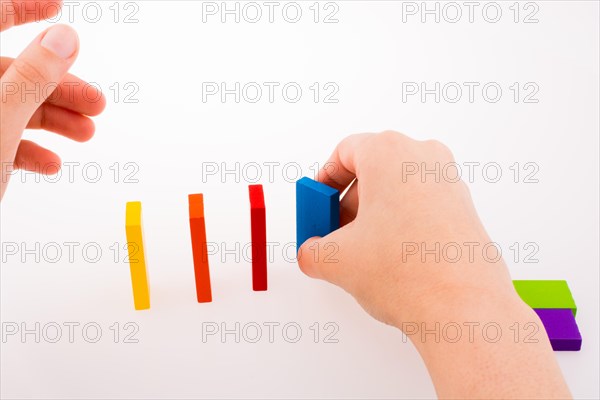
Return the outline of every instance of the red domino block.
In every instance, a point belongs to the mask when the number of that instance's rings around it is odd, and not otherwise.
[[[249,185],[249,193],[251,209],[252,266],[252,282],[254,291],[267,291],[267,254],[266,231],[266,213],[263,189],[262,185]]]
[[[189,204],[189,216],[195,277],[197,300],[199,303],[212,302],[212,297],[208,257],[206,232],[204,215],[203,194],[191,194],[188,196]]]

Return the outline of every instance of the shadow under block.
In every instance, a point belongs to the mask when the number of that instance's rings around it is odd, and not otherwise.
[[[207,240],[204,213],[203,194],[191,194],[188,196],[189,208],[189,218],[192,248],[197,299],[199,303],[212,302],[212,296],[207,246]]]
[[[266,231],[266,210],[264,198],[264,194],[262,185],[249,185],[249,193],[251,212],[252,268],[252,283],[254,291],[263,291],[267,290],[267,254]]]
[[[537,309],[570,309],[575,317],[577,308],[566,281],[562,280],[514,280],[513,284],[521,299],[532,308]]]
[[[339,191],[324,184],[305,177],[296,182],[296,217],[297,239],[297,252],[301,245],[308,239],[315,236],[323,237],[340,227],[340,196]]]
[[[566,308],[560,309],[555,309],[546,308],[542,309],[534,309],[540,318],[543,324],[551,344],[554,351],[580,351],[582,343],[582,338],[574,316],[571,310]]]
[[[134,302],[134,306],[136,310],[150,309],[150,298],[148,280],[143,241],[142,216],[141,202],[128,202],[126,205],[126,235],[131,277]]]

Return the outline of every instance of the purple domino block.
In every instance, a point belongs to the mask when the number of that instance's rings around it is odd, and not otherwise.
[[[571,309],[533,309],[540,318],[543,324],[549,338],[554,351],[580,351],[582,343],[582,338]]]

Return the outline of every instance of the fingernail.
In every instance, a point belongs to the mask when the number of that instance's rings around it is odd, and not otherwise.
[[[58,25],[49,29],[41,41],[41,46],[49,50],[62,59],[69,59],[76,51],[78,47],[78,37],[75,31],[70,27],[63,25]]]

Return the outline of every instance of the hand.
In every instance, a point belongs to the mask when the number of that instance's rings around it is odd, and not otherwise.
[[[420,321],[424,315],[450,305],[447,301],[460,302],[490,294],[504,301],[518,301],[506,265],[501,259],[494,263],[484,260],[482,247],[491,242],[480,221],[472,202],[468,188],[463,182],[443,178],[440,170],[454,162],[451,152],[442,144],[436,141],[419,142],[396,132],[385,132],[380,134],[361,134],[348,137],[339,144],[316,179],[343,192],[347,187],[351,187],[341,201],[341,228],[325,237],[308,240],[301,248],[299,255],[299,265],[307,275],[327,280],[343,288],[353,295],[368,312],[380,321],[400,327],[404,321]],[[323,247],[327,243],[334,243],[337,247],[334,263],[313,257],[316,253],[310,248]],[[444,257],[443,246],[457,242],[462,251],[461,259],[453,260],[455,254],[446,248],[451,257]],[[421,171],[434,170],[436,164],[440,171],[438,178],[433,173],[422,175]],[[469,260],[469,249],[462,243],[472,243],[473,260]],[[426,252],[438,248],[436,254]]]
[[[539,318],[517,295],[505,264],[494,248],[474,208],[468,188],[457,176],[453,157],[448,148],[436,141],[417,141],[393,131],[379,134],[361,134],[348,137],[339,144],[324,169],[319,172],[317,180],[346,193],[341,201],[341,228],[322,238],[311,238],[301,246],[298,257],[301,270],[309,276],[326,280],[345,289],[375,318],[403,330],[415,345],[425,361],[440,397],[467,398],[513,397],[528,398],[570,397]],[[513,340],[511,329],[517,322],[520,327],[533,322],[539,329],[535,343]],[[497,324],[503,331],[497,340],[487,340],[481,326],[489,322]],[[476,323],[473,336],[467,326]],[[331,243],[336,247],[336,255],[331,255]]]
[[[56,173],[61,161],[56,154],[28,140],[22,140],[23,130],[28,129],[44,129],[81,142],[89,140],[94,135],[95,125],[88,116],[98,115],[104,109],[106,102],[104,97],[97,89],[76,77],[67,73],[77,57],[79,49],[79,41],[76,32],[70,27],[63,25],[56,25],[39,34],[28,47],[16,59],[0,58],[0,95],[1,99],[0,118],[0,164],[1,168],[0,199],[4,194],[11,174],[14,169],[23,169],[44,173]],[[57,13],[60,2],[54,0],[0,0],[0,32],[13,26],[52,17]],[[35,9],[38,13],[24,11]],[[48,15],[43,15],[42,9],[46,11]],[[50,164],[54,168],[47,168]]]

